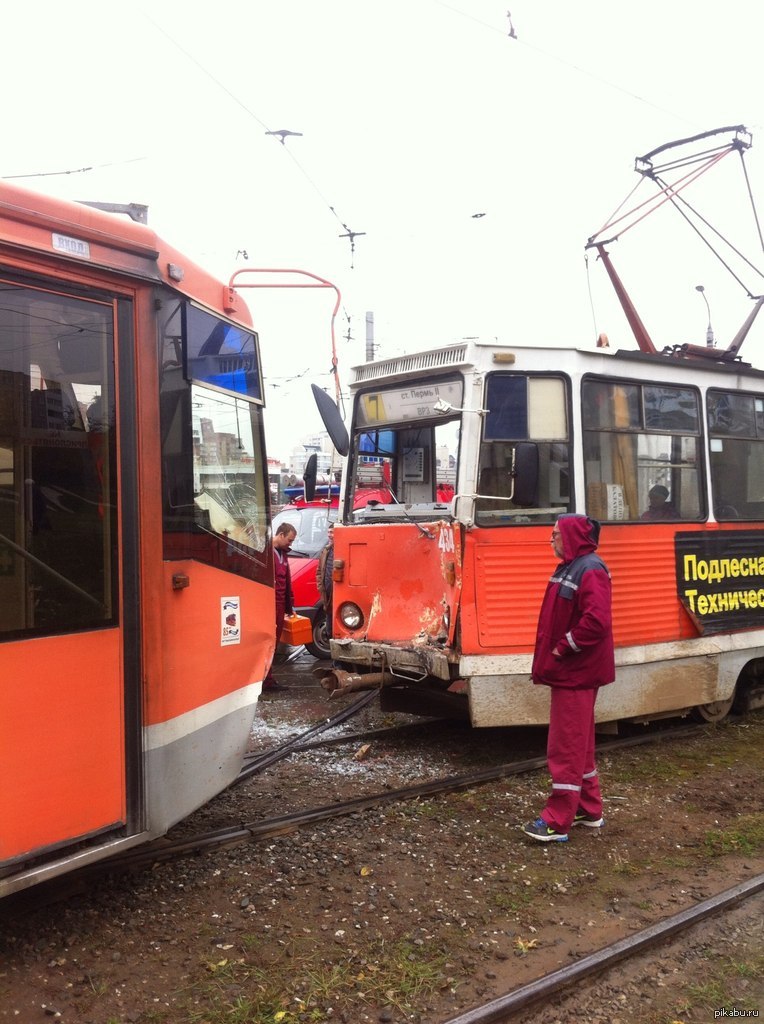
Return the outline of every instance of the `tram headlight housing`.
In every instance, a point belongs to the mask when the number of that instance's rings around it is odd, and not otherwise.
[[[352,630],[357,630],[364,624],[364,617],[360,608],[355,604],[351,602],[345,602],[340,606],[338,614],[340,620],[345,628]]]

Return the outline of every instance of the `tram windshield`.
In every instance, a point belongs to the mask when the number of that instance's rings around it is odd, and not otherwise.
[[[224,393],[222,375],[216,375],[214,389],[189,380],[187,374],[198,372],[198,360],[184,359],[187,326],[198,322],[198,316],[182,315],[185,303],[177,303],[165,325],[161,393],[165,557],[173,559],[192,558],[245,576],[259,575],[266,559],[268,500],[261,411],[258,404],[241,395],[250,387],[256,388],[260,370],[250,362],[256,359],[256,350],[249,348],[246,373],[235,384],[234,393]],[[226,322],[220,321],[219,337],[230,337]],[[205,330],[212,334],[209,322],[215,318],[205,313]]]
[[[460,379],[438,379],[402,387],[398,386],[360,394],[356,408],[356,428],[353,441],[352,481],[349,491],[353,522],[358,522],[418,518],[447,517],[455,491],[464,382]]]

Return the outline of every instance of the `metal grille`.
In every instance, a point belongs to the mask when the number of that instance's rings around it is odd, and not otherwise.
[[[419,371],[454,367],[464,365],[467,360],[468,344],[461,344],[450,347],[361,365],[352,369],[352,384],[359,384],[382,377],[406,374]]]

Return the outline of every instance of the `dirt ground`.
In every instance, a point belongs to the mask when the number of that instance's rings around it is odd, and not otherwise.
[[[30,908],[24,900],[7,900],[0,909],[0,1022],[30,1024],[55,1019],[81,1024],[285,1024],[322,1021],[438,1024],[559,968],[764,871],[764,712],[704,729],[691,737],[600,756],[599,769],[606,800],[606,827],[598,832],[577,827],[566,844],[534,844],[519,828],[542,807],[548,781],[545,770],[426,800],[390,805],[289,833],[264,843],[247,844],[120,877],[108,876],[45,907]],[[340,728],[346,741],[297,754],[228,792],[173,831],[180,835],[268,817],[544,753],[544,730],[471,730],[434,724],[372,741],[364,757],[357,730],[400,724],[403,716],[385,715],[373,706]],[[588,1021],[601,1024],[673,1024],[715,1020],[715,1011],[764,1011],[764,898],[760,895],[637,959],[523,1014],[529,1024]],[[309,671],[316,664],[306,655],[279,672],[289,686],[262,699],[253,729],[252,750],[267,749],[335,712]]]

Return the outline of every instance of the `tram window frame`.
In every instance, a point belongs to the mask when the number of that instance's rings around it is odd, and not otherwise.
[[[764,517],[764,397],[761,393],[734,391],[722,388],[709,388],[706,397],[711,494],[715,518],[719,521],[761,521]]]
[[[569,377],[561,373],[519,373],[515,371],[497,371],[486,375],[484,407],[488,410],[483,422],[477,472],[477,493],[474,517],[477,526],[488,528],[552,523],[558,515],[572,511],[574,499],[573,478],[571,460],[573,440]],[[517,444],[529,442],[537,447],[539,468],[537,490],[534,503],[521,505],[508,497],[513,488],[510,473]],[[550,394],[551,386],[558,390],[557,395]]]
[[[581,382],[581,408],[586,510],[593,517],[609,523],[696,522],[706,519],[700,388],[663,382],[585,375]]]
[[[189,300],[173,296],[160,313],[160,416],[164,557],[169,560],[192,559],[259,582],[269,582],[268,514],[271,505],[261,399],[238,391],[188,378],[188,326],[195,321],[188,308],[199,309]],[[201,466],[212,465],[221,454],[238,450],[247,453],[234,460],[252,471],[238,474],[242,479],[223,488],[222,502],[206,496],[201,483]],[[205,404],[220,406],[219,412],[230,417],[231,431],[212,430],[215,439],[204,438],[203,420],[214,421],[212,410],[206,418],[197,410]],[[227,319],[202,310],[206,319],[230,326]]]

